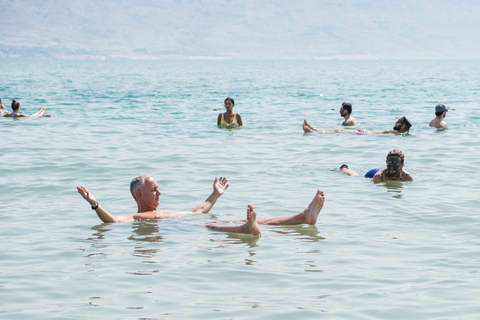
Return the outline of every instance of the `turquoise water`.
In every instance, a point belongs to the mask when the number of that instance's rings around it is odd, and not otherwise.
[[[474,61],[56,61],[0,60],[0,96],[7,107],[13,97],[21,102],[22,112],[33,113],[40,107],[46,107],[52,118],[0,119],[0,188],[1,200],[0,319],[448,319],[474,319],[479,317],[478,290],[480,283],[478,169],[480,165],[479,122],[480,63]],[[182,219],[103,225],[74,187],[84,184],[109,211],[117,215],[135,213],[136,207],[128,189],[131,178],[144,173],[156,176],[162,193],[160,208],[183,211],[192,209],[211,193],[214,176],[227,176],[230,186],[208,216],[191,215]],[[306,207],[319,187],[325,191],[327,201],[316,226],[262,226],[262,237],[215,232],[202,226],[213,219],[243,219],[248,202],[254,205],[261,218],[298,213]],[[391,129],[397,117],[406,115],[414,124],[409,135],[303,134],[301,125],[304,118],[317,128],[339,128],[342,121],[337,110],[343,101],[351,101],[359,129],[374,130]],[[405,169],[415,177],[414,183],[373,185],[370,179],[344,176],[333,170],[346,163],[360,174],[383,165],[387,151],[399,147],[405,154]],[[234,98],[245,125],[241,130],[217,129],[216,118],[227,95]],[[439,101],[451,107],[446,119],[448,130],[440,131],[427,126]]]

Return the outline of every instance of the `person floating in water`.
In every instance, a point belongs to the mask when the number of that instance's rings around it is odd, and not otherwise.
[[[356,119],[352,116],[351,117],[352,110],[352,106],[350,103],[344,102],[343,102],[341,107],[340,110],[340,115],[345,119],[343,123],[341,124],[344,126],[353,126],[357,124],[357,123]]]
[[[436,117],[432,120],[431,121],[429,125],[431,127],[442,128],[446,128],[447,124],[444,120],[445,117],[448,110],[448,108],[443,104],[438,104],[435,108],[435,113]]]
[[[35,114],[29,115],[19,113],[20,107],[20,103],[14,99],[13,98],[11,106],[12,110],[12,113],[4,114],[3,117],[10,117],[14,118],[27,117],[35,116],[44,117],[48,117],[51,116],[46,114],[46,109],[42,108],[39,109]]]
[[[234,100],[229,97],[225,99],[224,104],[226,111],[225,113],[220,113],[218,116],[217,121],[217,125],[220,127],[225,127],[232,128],[240,126],[244,126],[243,125],[242,119],[240,114],[233,111],[234,105],[235,107]]]
[[[373,175],[373,182],[376,183],[391,181],[413,181],[413,176],[409,173],[403,169],[404,165],[404,155],[402,151],[398,149],[395,149],[390,151],[387,155],[386,160],[386,168],[382,169],[373,169],[366,173],[364,177],[371,178]],[[350,176],[356,176],[359,174],[354,171],[348,168],[349,167],[345,164],[340,166],[340,170],[344,173]]]
[[[11,115],[6,109],[2,102],[1,97],[0,100],[0,116],[11,116]]]
[[[130,191],[137,204],[137,213],[126,216],[114,216],[101,206],[93,195],[85,187],[81,186],[77,187],[77,190],[80,194],[91,206],[101,220],[106,223],[119,223],[130,222],[138,220],[147,220],[167,218],[177,218],[189,213],[208,213],[220,196],[222,196],[228,187],[227,179],[223,177],[214,180],[212,194],[202,203],[189,212],[176,212],[158,209],[161,193],[158,188],[158,183],[151,175],[140,175],[132,180],[130,184]],[[324,192],[318,189],[313,199],[306,209],[296,215],[257,220],[257,214],[252,205],[248,205],[247,210],[247,220],[239,220],[245,223],[241,225],[225,225],[211,224],[205,225],[210,229],[218,231],[227,232],[243,233],[255,235],[260,235],[261,232],[258,224],[273,225],[287,225],[308,224],[313,225],[317,222],[318,215],[323,207],[325,199]]]
[[[406,117],[402,117],[398,119],[393,128],[393,130],[375,131],[358,130],[350,129],[317,129],[311,126],[305,119],[303,123],[303,128],[304,132],[312,132],[329,133],[348,132],[360,134],[399,134],[408,132],[411,127],[412,127],[412,123]]]

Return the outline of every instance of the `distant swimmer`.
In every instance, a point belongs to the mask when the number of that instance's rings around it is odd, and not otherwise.
[[[395,149],[390,151],[387,155],[386,160],[386,168],[382,169],[372,169],[364,175],[368,178],[373,177],[373,182],[376,183],[391,181],[413,181],[413,176],[409,173],[403,169],[404,165],[404,155],[402,151],[398,149]],[[354,171],[348,168],[348,166],[344,164],[345,165],[340,166],[340,171],[350,176],[356,176],[359,174]]]
[[[311,126],[305,119],[303,123],[303,128],[304,132],[309,132],[330,133],[347,132],[361,134],[399,134],[408,132],[411,127],[412,127],[412,123],[406,117],[402,117],[398,119],[393,128],[393,130],[377,131],[356,130],[352,129],[317,129]]]
[[[340,115],[346,120],[341,124],[344,126],[353,126],[357,124],[357,123],[356,119],[352,116],[351,117],[352,110],[352,106],[350,103],[344,102],[343,101],[342,106],[340,109]]]
[[[243,124],[242,119],[240,114],[233,111],[234,105],[235,107],[234,100],[229,97],[225,99],[224,104],[226,111],[225,113],[220,113],[218,116],[217,121],[217,125],[220,127],[234,128],[235,127],[243,126]]]
[[[137,204],[137,213],[125,216],[114,216],[101,206],[96,199],[85,187],[81,186],[77,187],[77,190],[80,194],[91,206],[101,220],[106,223],[119,223],[130,222],[140,220],[150,220],[168,218],[177,218],[190,213],[208,213],[220,196],[222,196],[228,187],[227,180],[225,177],[215,178],[213,185],[213,192],[206,200],[189,212],[176,212],[158,209],[161,193],[158,188],[158,183],[151,175],[140,175],[132,180],[130,184],[130,191]],[[209,224],[205,226],[215,231],[242,233],[256,235],[260,235],[261,232],[258,224],[271,225],[287,225],[308,224],[312,225],[316,223],[318,215],[323,207],[325,199],[324,192],[318,189],[313,199],[306,209],[296,215],[257,220],[257,214],[252,205],[248,205],[247,210],[247,219],[243,220],[237,220],[245,223],[238,225],[229,225]]]
[[[46,114],[46,109],[42,108],[39,109],[35,114],[29,115],[19,113],[20,107],[20,103],[14,99],[13,98],[11,106],[12,110],[12,113],[4,114],[3,117],[10,117],[14,118],[27,117],[35,116],[42,117],[48,117],[51,116]]]
[[[443,104],[438,104],[435,108],[435,113],[436,117],[432,120],[431,121],[429,125],[430,127],[443,128],[447,127],[447,123],[444,120],[444,119],[449,108],[447,107]]]
[[[0,116],[11,116],[11,115],[6,109],[2,102],[1,97],[0,100]]]

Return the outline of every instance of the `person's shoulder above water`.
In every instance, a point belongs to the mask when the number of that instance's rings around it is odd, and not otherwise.
[[[447,127],[447,123],[444,120],[448,111],[449,107],[447,107],[443,104],[438,104],[435,108],[435,115],[436,117],[430,121],[429,126],[432,127],[439,128],[443,128]]]
[[[340,115],[345,119],[343,123],[341,124],[344,126],[353,126],[357,124],[357,123],[356,119],[352,116],[351,117],[352,110],[352,106],[351,104],[347,102],[343,102],[341,107],[340,110]]]
[[[341,124],[344,126],[353,126],[357,125],[357,123],[356,119],[352,116],[347,120],[346,120]]]
[[[404,165],[404,155],[402,151],[398,149],[395,149],[390,151],[387,155],[386,162],[386,168],[379,170],[373,177],[373,182],[375,183],[391,181],[413,181],[413,176],[408,172],[403,169]]]
[[[226,112],[218,114],[217,121],[217,125],[221,127],[236,127],[243,126],[243,122],[242,118],[240,114],[233,111],[234,105],[235,107],[234,100],[229,97],[225,99],[224,104],[226,111]]]

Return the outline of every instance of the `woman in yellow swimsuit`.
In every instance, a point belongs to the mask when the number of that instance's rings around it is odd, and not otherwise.
[[[225,113],[221,113],[218,115],[217,124],[220,127],[227,127],[231,128],[241,126],[243,126],[243,124],[241,116],[239,113],[234,113],[233,110],[234,104],[234,100],[229,97],[225,99],[224,104],[226,111]]]

